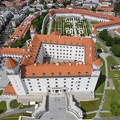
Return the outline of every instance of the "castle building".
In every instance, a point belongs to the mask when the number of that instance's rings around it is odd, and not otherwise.
[[[60,93],[70,94],[75,96],[77,100],[86,99],[94,99],[94,92],[101,70],[102,62],[97,58],[95,44],[92,38],[83,38],[77,37],[63,36],[58,32],[54,32],[49,35],[42,35],[36,34],[30,42],[26,50],[25,49],[15,48],[2,48],[0,51],[1,56],[8,57],[6,63],[7,74],[8,78],[16,93],[17,97],[21,96],[27,96],[36,94],[38,95],[57,94],[55,93],[62,94]],[[7,91],[8,97],[10,91],[8,93]]]

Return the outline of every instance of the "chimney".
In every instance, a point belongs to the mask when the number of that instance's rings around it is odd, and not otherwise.
[[[30,52],[30,49],[28,47],[27,51]]]
[[[34,63],[34,66],[36,66],[36,63]]]
[[[78,65],[78,62],[76,62],[76,65]]]
[[[29,59],[30,55],[30,53],[28,56]]]
[[[72,65],[70,61],[69,64],[70,67]]]
[[[56,66],[59,66],[59,62],[58,63],[57,61]]]

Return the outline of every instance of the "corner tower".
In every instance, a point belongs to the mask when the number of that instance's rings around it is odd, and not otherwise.
[[[12,85],[17,95],[26,95],[27,90],[23,84],[24,84],[22,80],[21,79],[21,74],[20,67],[18,63],[18,62],[11,58],[7,58],[6,64],[7,74],[8,78]]]

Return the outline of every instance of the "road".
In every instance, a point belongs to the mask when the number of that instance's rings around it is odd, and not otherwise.
[[[115,56],[103,43],[97,38],[99,37],[96,37],[97,42],[99,42],[99,43],[102,47],[104,49],[118,62],[119,65],[120,63],[120,59]]]
[[[5,29],[2,34],[3,34],[4,38],[2,41],[1,39],[2,43],[0,43],[0,48],[3,47],[5,42],[7,41],[8,37],[12,31],[13,30],[11,26],[12,26],[11,23],[10,21],[9,23],[5,28]]]
[[[31,108],[20,109],[8,112],[4,113],[5,114],[0,114],[0,118],[1,118],[15,114],[21,113],[25,113],[27,111],[34,111],[34,107],[29,107]]]
[[[95,116],[95,118],[100,118],[100,112],[102,111],[105,100],[106,96],[106,92],[108,80],[108,66],[106,58],[111,54],[105,53],[101,53],[100,56],[104,59],[105,63],[106,76],[105,83],[104,90],[101,102],[97,112]]]

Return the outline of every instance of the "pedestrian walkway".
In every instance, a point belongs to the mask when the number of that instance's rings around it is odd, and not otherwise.
[[[108,67],[106,58],[111,54],[105,53],[101,53],[100,56],[104,59],[105,63],[106,76],[105,83],[104,90],[101,102],[98,110],[95,116],[95,118],[100,118],[100,112],[101,112],[105,101],[106,93],[107,86],[108,80]]]
[[[49,25],[47,34],[49,35],[51,31],[52,25],[52,21],[54,20],[50,20],[50,24]]]

